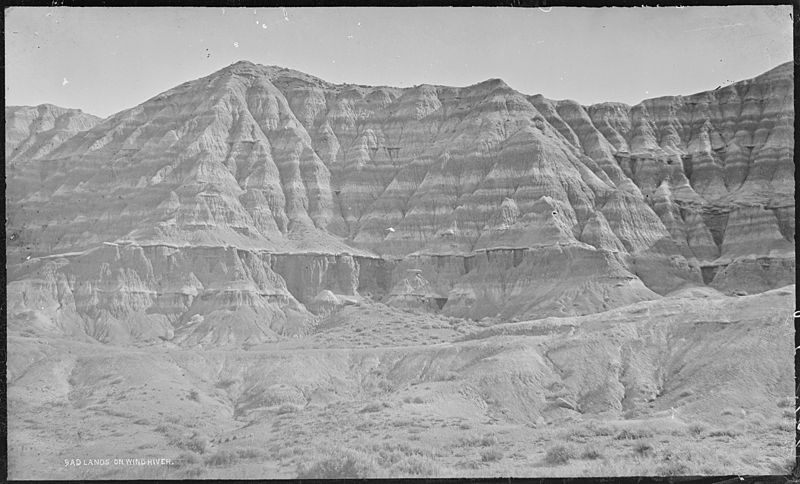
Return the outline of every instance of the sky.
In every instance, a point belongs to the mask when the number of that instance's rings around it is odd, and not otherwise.
[[[6,105],[34,105],[46,103],[77,109],[103,117],[136,105],[185,81],[203,77],[240,60],[295,69],[331,82],[405,87],[421,84],[465,86],[497,77],[524,94],[542,94],[549,99],[572,99],[586,105],[609,100],[635,104],[644,99],[665,95],[690,94],[752,77],[792,59],[791,5],[779,6],[747,6],[635,8],[373,8],[139,8],[17,7],[5,11],[5,65]]]

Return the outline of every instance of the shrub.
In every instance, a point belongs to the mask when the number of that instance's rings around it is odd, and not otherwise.
[[[400,459],[392,468],[393,472],[403,476],[426,477],[434,477],[439,475],[441,471],[440,467],[436,462],[429,458],[422,456],[413,455]]]
[[[258,449],[254,448],[241,448],[236,450],[236,455],[240,458],[247,459],[251,459],[260,457],[264,454]]]
[[[185,467],[194,465],[198,464],[202,461],[196,454],[192,453],[183,453],[176,459],[178,467]]]
[[[472,428],[472,427],[469,423],[463,422],[464,423],[460,423],[459,428],[463,430],[468,430]]]
[[[350,450],[334,450],[326,456],[307,467],[303,465],[298,466],[298,478],[303,479],[360,479],[370,477],[375,477],[377,469],[374,459],[361,453]]]
[[[204,459],[204,463],[208,466],[216,466],[214,467],[232,465],[238,461],[237,455],[233,452],[226,450],[221,450],[211,455],[210,455]]]
[[[772,419],[766,423],[766,424],[769,429],[781,432],[790,431],[794,431],[794,422],[787,419]]]
[[[634,453],[639,456],[646,456],[652,454],[654,450],[653,446],[648,442],[637,442],[633,448]]]
[[[298,412],[299,408],[295,405],[286,403],[288,404],[281,405],[278,409],[276,414],[281,415]]]
[[[573,450],[569,447],[562,445],[556,445],[556,446],[549,448],[546,452],[544,459],[546,463],[553,465],[560,465],[567,464],[574,456]]]
[[[595,447],[587,447],[583,452],[581,456],[583,459],[594,460],[599,459],[603,457],[602,453]]]
[[[749,415],[746,424],[747,428],[751,430],[760,430],[766,427],[767,423],[765,418],[762,414],[758,413],[754,413]]]
[[[688,466],[680,462],[676,461],[670,461],[659,465],[655,469],[656,475],[663,476],[681,476],[689,474],[689,470]]]
[[[278,450],[277,454],[277,458],[280,460],[289,458],[290,456],[294,455],[294,448],[283,447]]]
[[[782,413],[783,417],[789,419],[793,419],[793,421],[796,417],[796,413],[794,409],[792,408],[785,408]]]
[[[459,374],[458,373],[454,371],[448,370],[449,371],[445,372],[442,378],[445,381],[453,381],[458,379],[459,378]]]
[[[359,410],[359,413],[367,413],[378,412],[382,410],[383,410],[384,406],[382,403],[378,402],[372,402],[370,403],[369,403]]]
[[[388,444],[384,443],[385,448],[382,448],[378,445],[373,445],[373,450],[377,451],[377,457],[379,464],[383,467],[388,467],[396,464],[407,456],[404,452],[394,449]]]
[[[629,409],[631,410],[628,410],[623,413],[623,417],[625,420],[629,420],[634,419],[638,416],[638,412],[633,409]]]
[[[199,393],[197,390],[193,389],[189,392],[189,399],[193,400],[194,401],[199,401]]]
[[[474,447],[478,446],[483,447],[490,447],[496,445],[498,442],[497,437],[491,434],[487,434],[479,437],[475,436],[460,439],[460,445],[464,447]]]
[[[487,434],[480,438],[478,442],[481,446],[485,447],[489,447],[497,444],[498,440],[496,436],[489,434]]]
[[[615,434],[615,429],[609,426],[592,421],[586,425],[586,429],[592,434],[596,436],[611,436]]]
[[[205,469],[201,467],[197,466],[198,467],[192,467],[186,470],[185,472],[185,476],[191,479],[195,479],[200,477],[201,476],[205,473]]]
[[[421,404],[425,402],[424,401],[421,397],[417,396],[418,397],[414,397],[413,402],[413,403],[417,404]]]
[[[373,444],[370,448],[376,455],[379,464],[383,467],[393,466],[402,460],[407,457],[417,457],[429,459],[434,456],[429,450],[413,446],[403,442],[385,442],[380,444]]]
[[[498,461],[503,458],[503,453],[501,449],[495,448],[490,448],[482,451],[481,454],[481,461],[485,462]]]
[[[216,385],[216,387],[221,388],[227,388],[237,382],[233,379],[224,379],[219,381]]]
[[[778,400],[777,405],[780,408],[784,408],[788,407],[794,409],[796,404],[796,400],[795,397],[783,397]]]
[[[707,428],[704,424],[700,423],[692,423],[688,428],[689,433],[695,437],[699,436],[707,430]]]
[[[616,440],[633,440],[652,437],[653,435],[652,431],[642,428],[636,428],[632,429],[624,429],[619,432],[615,437]]]
[[[574,428],[568,431],[566,435],[566,439],[573,442],[585,443],[587,439],[586,440],[587,435],[584,429]]]
[[[206,452],[210,446],[209,439],[205,435],[199,434],[194,434],[188,441],[184,442],[183,447],[187,450],[201,454]]]
[[[722,436],[734,438],[740,436],[741,432],[735,429],[718,429],[711,431],[707,434],[711,437],[722,437]]]
[[[474,460],[466,460],[458,462],[457,466],[460,467],[470,469],[476,469],[480,468],[481,464],[478,462]]]
[[[786,475],[791,474],[793,469],[795,465],[795,461],[794,457],[786,457],[777,462],[773,462],[770,467],[770,473],[777,475]]]

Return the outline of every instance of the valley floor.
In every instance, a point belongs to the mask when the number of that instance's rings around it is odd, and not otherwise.
[[[793,312],[794,285],[747,297],[689,295],[644,302],[598,314],[502,324],[474,323],[366,302],[329,317],[314,334],[282,343],[244,349],[182,349],[163,342],[147,346],[121,347],[82,343],[51,336],[8,334],[8,478],[13,479],[106,479],[360,477],[583,476],[735,474],[789,474],[794,463]],[[149,464],[146,459],[169,459]]]

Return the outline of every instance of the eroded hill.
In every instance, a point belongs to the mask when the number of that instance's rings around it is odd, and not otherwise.
[[[53,106],[6,108],[6,164],[9,477],[18,479],[554,476],[746,474],[788,473],[795,460],[791,317],[795,293],[792,65],[782,65],[760,76],[704,93],[647,100],[634,107],[612,102],[591,106],[521,94],[497,79],[462,88],[424,85],[406,89],[331,84],[296,71],[241,62],[103,120]],[[133,458],[170,459],[167,466],[102,463]],[[74,465],[93,458],[98,465]]]
[[[65,115],[43,128],[57,108],[7,109],[7,149],[7,247],[10,326],[121,343],[163,338],[185,344],[246,345],[310,333],[322,313],[314,300],[322,293],[424,307],[453,317],[510,319],[588,314],[666,295],[683,288],[709,285],[726,293],[761,291],[794,283],[793,82],[790,63],[752,79],[700,94],[652,99],[632,107],[614,102],[588,106],[518,93],[497,78],[464,88],[423,85],[405,89],[332,84],[295,71],[240,62],[207,77],[191,81],[99,122],[85,115]]]

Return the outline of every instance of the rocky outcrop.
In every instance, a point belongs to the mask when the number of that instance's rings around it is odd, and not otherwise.
[[[433,311],[441,310],[447,302],[447,296],[435,291],[429,282],[422,275],[422,270],[418,269],[409,269],[406,277],[400,280],[391,290],[385,301],[387,305],[403,308],[421,308]]]
[[[450,293],[445,312],[456,316],[478,318],[498,315],[503,319],[509,319],[513,316],[530,317],[580,315],[596,312],[598,308],[612,308],[659,297],[656,293],[646,287],[641,280],[628,270],[618,254],[580,245],[547,247],[536,249],[497,249],[482,251],[470,259],[471,270],[461,278]]]
[[[263,341],[308,330],[316,320],[306,307],[323,291],[386,300],[399,297],[409,269],[419,270],[434,309],[463,318],[585,314],[706,284],[733,292],[755,277],[759,290],[785,284],[794,276],[793,66],[785,64],[753,79],[699,94],[651,99],[632,107],[614,102],[588,106],[520,94],[497,78],[463,88],[423,85],[405,89],[332,84],[292,70],[240,62],[209,76],[183,84],[103,121],[56,107],[7,108],[7,252],[10,294],[18,294],[8,319],[122,343],[160,336],[185,344],[234,344]],[[53,306],[69,293],[75,305]]]
[[[305,304],[309,302],[324,290],[331,290],[334,294],[351,295],[357,294],[359,283],[359,270],[358,263],[354,257],[346,254],[330,255],[300,254],[302,255],[276,255],[272,257],[272,269],[286,281],[287,288],[301,303]]]
[[[344,304],[335,294],[328,290],[322,290],[306,305],[314,314],[321,315],[328,315]]]
[[[85,334],[100,341],[119,344],[158,338],[193,344],[209,343],[219,345],[276,340],[281,335],[305,333],[311,316],[287,289],[284,280],[270,269],[270,255],[223,248],[178,248],[166,246],[119,246],[105,245],[80,254],[30,261],[21,269],[29,276],[10,282],[9,314],[27,313],[31,319],[51,319],[50,329],[66,327],[69,332]]]

